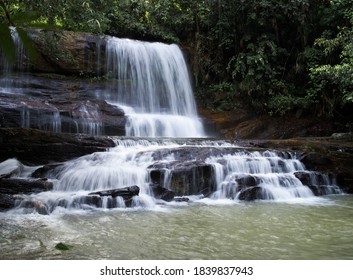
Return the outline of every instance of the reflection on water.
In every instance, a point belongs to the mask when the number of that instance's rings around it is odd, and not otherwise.
[[[151,210],[139,209],[121,210],[103,210],[92,212],[69,212],[64,209],[59,209],[49,217],[36,214],[22,215],[0,214],[0,235],[1,259],[206,259],[353,259],[353,196],[335,196],[330,197],[297,200],[291,203],[272,202],[226,203],[214,205],[202,200],[190,205],[183,204],[161,205]],[[65,251],[57,251],[54,246],[60,242],[71,245],[72,249]]]

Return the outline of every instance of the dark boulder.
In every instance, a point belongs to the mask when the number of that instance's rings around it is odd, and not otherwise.
[[[175,192],[160,186],[161,185],[153,185],[152,187],[152,191],[155,198],[163,200],[168,201],[168,202],[173,200],[175,196]]]
[[[113,208],[118,207],[117,202],[114,198],[120,197],[122,198],[124,202],[126,207],[132,207],[133,197],[139,195],[140,189],[138,186],[134,185],[134,186],[116,189],[106,190],[95,192],[90,193],[87,195],[92,196],[98,196],[100,199],[99,206],[96,207],[102,207],[103,203],[102,197],[108,197],[107,204],[105,207],[109,208]],[[109,201],[109,197],[113,198],[114,199],[110,201]],[[86,199],[86,197],[82,199]]]
[[[115,197],[119,196],[124,197],[132,197],[138,195],[139,195],[140,189],[138,186],[134,185],[129,187],[114,189],[109,190],[105,190],[89,193],[88,195],[108,196]]]
[[[37,180],[30,179],[8,178],[2,178],[4,179],[0,179],[0,193],[5,194],[11,195],[16,194],[29,194],[43,192],[52,190],[53,186],[53,183],[47,180],[43,179],[35,179]]]
[[[237,195],[236,198],[240,200],[249,201],[267,199],[269,199],[268,195],[265,193],[263,191],[261,187],[255,186],[257,187],[245,187],[240,190]]]
[[[340,188],[336,186],[318,185],[310,185],[308,186],[315,196],[322,196],[326,195],[339,194],[341,193],[341,189]]]
[[[0,212],[2,211],[6,211],[16,206],[16,200],[14,196],[12,195],[11,195],[0,193]]]
[[[26,212],[36,212],[42,215],[49,215],[49,207],[44,203],[40,201],[32,200],[24,200],[17,206],[20,208],[22,208],[26,210]]]
[[[61,167],[63,168],[64,164],[62,163],[53,163],[55,164],[50,164],[42,166],[35,170],[31,175],[31,177],[36,178],[47,178],[52,177],[51,174],[56,170]]]
[[[1,147],[0,152],[0,161],[15,157],[24,164],[33,165],[38,165],[56,162],[61,162],[96,152],[105,151],[109,148],[115,146],[114,142],[107,137],[95,137],[86,135],[76,134],[57,133],[37,130],[33,129],[13,128],[0,128],[0,143]]]
[[[314,152],[310,153],[304,154],[301,160],[303,162],[306,167],[306,168],[314,170],[320,169],[320,167],[324,167],[327,168],[332,167],[333,163],[331,159],[328,157],[320,153],[315,153]]]
[[[157,163],[149,167],[150,171],[150,177],[153,184],[161,186],[175,193],[176,196],[191,195],[196,195],[203,194],[204,196],[208,196],[216,190],[214,174],[212,166],[200,161],[173,161],[175,162],[163,163]]]
[[[237,183],[240,188],[245,187],[250,187],[257,186],[258,184],[258,180],[255,176],[249,175],[240,175],[239,177],[238,175],[236,179],[235,179]]]

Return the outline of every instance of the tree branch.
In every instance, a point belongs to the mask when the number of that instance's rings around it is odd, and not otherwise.
[[[4,2],[4,1],[1,0],[0,2],[0,6],[3,10],[4,12],[9,25],[14,26],[13,22],[12,22],[10,14]]]

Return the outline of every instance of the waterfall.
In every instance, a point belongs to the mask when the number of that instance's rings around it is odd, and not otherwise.
[[[168,205],[172,199],[179,198],[184,202],[228,200],[237,202],[241,201],[266,200],[279,201],[341,193],[333,175],[316,173],[306,169],[295,153],[271,151],[255,151],[224,141],[214,141],[210,139],[185,139],[207,137],[197,113],[188,71],[182,52],[178,46],[159,43],[152,43],[108,37],[106,43],[107,84],[92,93],[85,92],[83,100],[76,97],[75,102],[71,103],[59,98],[56,104],[35,100],[35,93],[27,99],[21,95],[19,111],[21,127],[63,132],[83,133],[93,135],[104,135],[104,122],[108,116],[101,113],[107,109],[110,113],[110,124],[119,119],[125,127],[126,137],[115,140],[116,146],[104,152],[98,152],[52,166],[27,168],[14,161],[5,163],[0,167],[4,170],[15,169],[15,176],[33,180],[31,170],[38,169],[41,177],[48,178],[54,185],[53,191],[46,191],[28,197],[36,202],[28,205],[45,205],[50,213],[59,208],[80,209],[139,207],[152,208],[158,205]],[[108,191],[133,187],[138,187],[139,195],[129,199],[120,196],[106,195]],[[96,192],[105,192],[103,196]]]
[[[213,195],[214,198],[224,198],[241,199],[252,191],[258,192],[261,197],[265,199],[288,199],[298,197],[308,197],[313,196],[312,191],[299,180],[295,175],[296,172],[300,172],[305,170],[304,165],[297,159],[293,158],[292,154],[288,159],[276,153],[268,151],[264,153],[257,152],[249,153],[239,153],[209,158],[208,160],[214,167],[217,180],[217,190]]]
[[[106,95],[109,102],[118,104],[124,108],[128,118],[126,129],[127,136],[148,137],[206,137],[203,126],[197,115],[196,107],[187,67],[182,52],[178,46],[159,43],[150,43],[127,39],[109,38],[107,42],[107,72],[116,80],[107,90]]]
[[[64,208],[71,209],[85,209],[138,207],[152,209],[159,205],[167,205],[173,197],[178,201],[194,203],[219,203],[226,200],[235,202],[259,200],[276,201],[291,201],[299,199],[311,199],[317,196],[337,194],[343,194],[336,184],[334,176],[315,172],[307,170],[303,164],[294,153],[267,151],[250,151],[229,143],[222,144],[218,141],[191,141],[159,139],[155,140],[124,138],[116,140],[116,146],[108,151],[94,153],[60,164],[44,169],[44,176],[54,183],[53,191],[43,192],[30,197],[30,200],[40,201],[36,205],[45,205],[49,212]],[[120,196],[98,196],[91,193],[125,188],[131,186],[139,186],[139,196],[134,196],[131,201],[127,201]],[[13,161],[1,164],[4,170],[16,170],[16,176],[21,177],[21,172],[25,172],[26,176],[30,176],[29,168]],[[37,168],[31,167],[32,172]],[[20,170],[17,166],[23,166]]]
[[[25,51],[24,46],[15,27],[10,27],[11,36],[15,47],[15,53],[14,62],[11,64],[8,62],[4,55],[0,53],[0,56],[2,60],[2,68],[0,72],[2,72],[2,76],[0,79],[0,91],[5,92],[11,94],[21,94],[22,90],[15,80],[11,78],[11,74],[16,72],[18,73],[22,73],[27,70],[26,52]]]

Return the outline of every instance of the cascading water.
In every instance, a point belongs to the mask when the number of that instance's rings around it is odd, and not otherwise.
[[[38,205],[45,208],[45,212],[51,213],[59,208],[81,209],[140,207],[152,209],[158,205],[167,205],[174,197],[179,201],[194,203],[201,202],[205,203],[228,200],[237,202],[257,200],[290,201],[294,199],[301,199],[312,198],[318,195],[341,194],[340,188],[336,185],[334,177],[306,170],[304,165],[298,160],[295,154],[269,151],[257,152],[250,152],[233,144],[216,141],[184,141],[180,142],[167,140],[117,139],[115,147],[105,152],[100,152],[84,156],[45,170],[45,177],[49,178],[54,184],[53,191],[46,191],[29,197],[20,203],[19,207],[28,213],[28,199],[33,202],[29,206]],[[118,190],[130,186],[138,186],[140,193],[128,202],[120,196],[97,196],[96,193],[113,190]],[[28,167],[16,168],[22,165],[17,162],[9,161],[16,171],[16,177],[30,176],[37,168],[31,167],[32,172],[28,172]],[[4,170],[12,170],[5,163]]]
[[[212,196],[215,198],[228,198],[246,200],[251,197],[257,197],[262,199],[275,200],[286,200],[294,198],[299,198],[312,197],[314,194],[310,187],[320,186],[318,176],[324,176],[325,194],[337,194],[341,193],[340,189],[336,186],[335,181],[330,180],[327,175],[323,175],[312,172],[307,172],[304,165],[293,155],[288,153],[278,153],[267,151],[263,153],[258,152],[229,154],[218,157],[212,157],[208,159],[208,162],[213,165],[217,186],[217,190]],[[306,173],[310,178],[308,182],[311,186],[305,186],[299,179],[299,177]]]
[[[0,92],[5,92],[11,94],[21,94],[22,90],[16,82],[16,79],[12,79],[11,75],[16,72],[20,73],[25,71],[27,67],[26,58],[26,53],[24,47],[18,34],[15,27],[10,27],[11,36],[15,47],[15,53],[14,62],[11,64],[9,63],[3,54],[0,54],[0,58],[2,59],[2,64],[1,62],[2,69],[0,69],[0,75],[2,71],[2,76],[0,79]]]
[[[60,100],[58,104],[53,104],[46,97],[47,92],[40,91],[46,86],[40,85],[38,90],[36,87],[36,79],[32,77],[29,79],[27,73],[29,70],[28,55],[19,35],[15,27],[10,27],[11,34],[15,49],[15,58],[12,64],[9,63],[4,55],[0,53],[1,62],[0,75],[0,95],[11,101],[0,102],[0,106],[4,108],[17,109],[19,116],[18,126],[24,128],[33,128],[47,131],[60,132],[81,133],[98,136],[104,133],[99,111],[96,104],[91,104],[89,100],[78,101],[79,105],[61,109],[61,106],[68,102]],[[44,94],[45,103],[43,101],[42,94]],[[12,115],[17,114],[12,111]]]
[[[122,105],[128,117],[126,128],[126,136],[149,137],[206,137],[203,126],[197,115],[195,103],[187,67],[182,53],[177,45],[168,45],[160,43],[150,43],[126,39],[110,38],[107,42],[107,72],[116,79],[116,83],[105,92],[106,98],[110,102]]]
[[[329,194],[339,194],[340,190],[330,176],[308,171],[294,154],[268,151],[252,152],[227,142],[201,139],[192,141],[185,138],[206,138],[202,123],[198,117],[187,68],[181,51],[178,46],[158,43],[148,43],[126,39],[108,38],[106,50],[107,72],[115,82],[109,82],[104,90],[96,91],[97,98],[123,110],[127,116],[126,127],[126,136],[149,137],[145,139],[127,138],[116,139],[116,146],[107,151],[84,156],[57,166],[45,168],[41,176],[48,178],[54,185],[53,190],[26,197],[18,202],[19,206],[43,205],[48,213],[60,208],[80,209],[85,208],[113,208],[131,206],[152,208],[159,204],[166,204],[175,197],[186,196],[182,201],[213,200],[227,199],[233,201],[266,199],[271,200],[287,200]],[[66,118],[73,119],[76,125],[73,132],[99,135],[104,133],[98,105],[86,99],[71,110]],[[46,112],[31,110],[30,104],[23,103],[21,114],[23,127],[35,126],[41,129],[63,132],[62,116],[59,110],[47,103]],[[127,200],[118,195],[101,195],[105,192],[124,188],[138,185],[139,195]],[[33,180],[34,173],[23,168],[11,176]],[[182,138],[178,140],[168,140],[163,137]],[[27,199],[36,202],[28,204]]]

